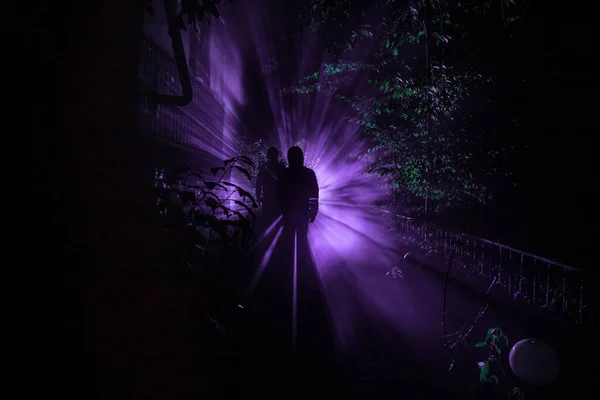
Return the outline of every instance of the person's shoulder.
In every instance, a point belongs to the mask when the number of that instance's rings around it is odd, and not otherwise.
[[[312,169],[308,167],[304,166],[303,168],[304,172],[305,173],[309,175],[316,175],[313,169]]]
[[[290,174],[290,169],[285,166],[285,164],[280,168],[279,173],[279,175],[283,177],[284,176],[286,176]]]

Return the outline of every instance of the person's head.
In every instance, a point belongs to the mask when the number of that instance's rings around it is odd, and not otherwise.
[[[303,152],[301,148],[297,146],[292,146],[288,151],[288,163],[290,168],[298,168],[303,166],[304,164],[304,156]]]
[[[274,162],[278,160],[279,156],[279,151],[278,149],[274,147],[270,147],[267,151],[267,161],[272,162]]]

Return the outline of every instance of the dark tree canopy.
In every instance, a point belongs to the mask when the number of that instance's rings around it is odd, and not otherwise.
[[[471,122],[473,114],[466,108],[472,96],[482,91],[494,81],[484,73],[472,51],[499,34],[510,35],[512,27],[526,11],[526,7],[511,0],[457,2],[442,0],[377,0],[373,1],[327,0],[312,0],[302,19],[309,30],[323,34],[330,57],[312,73],[293,86],[285,89],[285,94],[307,94],[317,91],[330,95],[351,106],[353,113],[346,116],[348,121],[360,125],[363,136],[370,139],[374,156],[371,171],[391,177],[397,192],[437,201],[440,208],[458,203],[485,202],[490,199],[485,176],[499,172],[494,162],[504,149],[490,145],[489,134]],[[358,82],[367,84],[360,95],[351,95],[347,88]]]

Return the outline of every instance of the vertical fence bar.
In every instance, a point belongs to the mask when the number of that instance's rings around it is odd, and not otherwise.
[[[459,249],[460,253],[459,253],[461,268],[464,268],[464,258],[466,241],[461,238],[463,237],[459,238]]]
[[[491,279],[492,277],[492,245],[490,242],[489,246],[488,259],[488,279]]]
[[[584,271],[580,270],[579,277],[580,281],[580,285],[579,308],[579,323],[581,324],[583,321],[583,306],[584,308],[583,301],[584,292],[583,283],[583,272]]]
[[[489,279],[497,279],[507,290],[510,298],[514,300],[521,296],[525,299],[529,299],[529,303],[548,308],[556,306],[556,311],[575,314],[573,309],[578,302],[577,323],[583,323],[586,306],[584,302],[585,291],[582,271],[529,253],[520,251],[492,241],[450,231],[431,224],[420,224],[411,219],[399,217],[401,226],[405,227],[405,232],[412,234],[412,240],[424,245],[430,250],[444,252],[453,251],[455,244],[459,246],[458,252],[463,269],[469,269],[469,274],[475,273]],[[525,269],[525,255],[533,261],[529,266]],[[546,267],[545,279],[541,267],[544,263]],[[558,302],[556,296],[562,295],[562,305]],[[553,272],[551,268],[562,268],[562,273],[559,271]],[[551,285],[551,281],[562,279],[562,286],[559,281]],[[495,256],[494,246],[498,248],[498,252]],[[512,262],[519,262],[518,269]],[[577,292],[575,284],[579,286]],[[541,291],[545,292],[542,298]],[[509,273],[507,278],[505,272]],[[492,259],[497,256],[497,260]],[[454,242],[458,239],[459,243]],[[505,278],[506,282],[501,281]],[[515,256],[513,261],[513,252]]]
[[[533,263],[533,276],[532,291],[533,289],[532,296],[532,304],[535,304],[537,299],[536,300],[537,290],[537,274],[536,261],[534,258]]]
[[[499,247],[499,252],[498,269],[498,281],[501,285],[502,283],[502,270],[503,272],[502,263],[502,247]]]
[[[485,263],[484,252],[485,248],[484,246],[484,242],[481,242],[481,267],[480,274],[483,276],[485,276],[484,269]]]
[[[567,304],[568,304],[566,299],[567,287],[567,270],[563,269],[562,295],[563,305],[562,303],[562,308],[563,312],[566,312],[568,307]]]
[[[509,262],[508,285],[508,294],[510,298],[512,295],[512,252],[510,249],[508,253]]]
[[[520,260],[519,279],[519,287],[518,291],[521,296],[523,296],[522,288],[523,278],[523,270],[524,256],[522,253],[520,256]]]
[[[549,306],[550,285],[550,265],[548,262],[547,267],[547,275],[546,284],[545,303],[545,307],[548,308]]]

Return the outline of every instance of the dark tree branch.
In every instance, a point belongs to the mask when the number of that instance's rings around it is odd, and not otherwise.
[[[497,280],[495,276],[487,291],[482,301],[482,304],[480,310],[471,324],[465,332],[465,328],[463,330],[457,339],[450,347],[453,348],[459,345],[459,344],[466,343],[466,341],[477,324],[489,307],[488,299],[492,288],[495,284]]]

